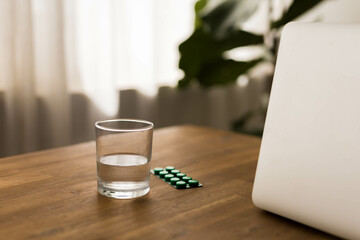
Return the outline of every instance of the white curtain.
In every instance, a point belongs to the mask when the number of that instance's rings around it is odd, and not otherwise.
[[[0,0],[0,156],[15,154],[51,147],[64,145],[92,139],[93,133],[93,124],[95,120],[107,118],[122,117],[119,113],[119,89],[135,88],[147,95],[155,95],[159,85],[175,85],[181,74],[177,67],[178,55],[176,46],[188,36],[192,30],[194,0],[73,0]]]
[[[177,46],[189,36],[193,30],[194,6],[195,0],[0,0],[0,157],[86,141],[94,140],[94,122],[99,119],[120,118],[139,118],[153,121],[157,127],[188,123],[209,126],[228,130],[233,122],[251,109],[259,108],[263,85],[262,81],[240,81],[240,85],[236,85],[206,90],[196,87],[181,92],[174,87],[183,74],[177,67],[179,57]]]

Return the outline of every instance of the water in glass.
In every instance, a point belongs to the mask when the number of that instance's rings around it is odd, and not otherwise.
[[[149,174],[150,166],[148,158],[140,155],[132,154],[114,154],[102,156],[97,160],[98,182],[98,189],[101,194],[117,198],[131,198],[144,195],[149,191]]]

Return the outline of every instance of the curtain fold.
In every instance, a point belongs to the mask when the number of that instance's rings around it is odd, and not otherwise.
[[[40,133],[48,138],[44,137],[43,141],[50,141],[51,144],[56,146],[68,144],[71,140],[70,123],[70,103],[66,75],[66,64],[64,36],[65,36],[63,18],[63,2],[59,0],[51,1],[33,0],[32,8],[33,16],[33,45],[35,54],[34,63],[37,97],[40,102],[42,107],[39,118],[45,117],[47,125],[45,129],[50,133],[45,135],[41,125],[38,126]],[[41,119],[40,122],[46,122]]]
[[[0,9],[2,18],[0,50],[1,65],[1,87],[7,90],[2,94],[3,107],[5,113],[3,117],[4,130],[1,135],[4,148],[8,154],[15,154],[15,153],[35,150],[37,146],[37,115],[34,68],[34,55],[32,26],[33,26],[31,10],[31,1],[21,1],[17,0],[13,1],[1,1]]]

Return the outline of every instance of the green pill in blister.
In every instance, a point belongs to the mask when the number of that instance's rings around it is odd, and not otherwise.
[[[171,170],[171,174],[172,174],[176,175],[180,173],[180,170],[179,170],[173,169],[175,170]]]
[[[175,169],[175,167],[171,166],[167,166],[165,169],[165,170],[170,172],[170,171]]]
[[[191,177],[186,176],[182,178],[183,181],[188,182],[190,180],[192,180],[192,177]]]
[[[169,174],[168,171],[163,171],[159,172],[159,174],[160,178],[164,178],[165,176],[165,175]]]
[[[169,182],[172,177],[173,179],[174,175],[172,174],[168,174],[164,176],[166,182],[167,180]]]
[[[176,185],[176,182],[180,181],[180,178],[174,177],[175,178],[171,178],[170,181],[171,185]]]
[[[186,184],[187,186],[186,182],[182,181],[178,181],[177,183],[176,181],[176,187],[180,189],[186,188]]]
[[[199,184],[200,183],[196,180],[189,180],[188,183],[190,187],[197,187]]]
[[[154,168],[154,173],[155,175],[159,175],[160,172],[163,171],[163,168],[156,167],[158,168]]]
[[[177,173],[176,176],[177,177],[181,179],[187,175],[183,173]]]

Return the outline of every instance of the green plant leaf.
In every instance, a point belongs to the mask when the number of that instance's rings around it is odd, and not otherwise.
[[[242,23],[249,19],[256,10],[259,3],[264,0],[223,0],[222,2],[212,9],[206,14],[202,18],[204,29],[213,34],[215,38],[220,39],[226,38],[233,31]]]
[[[191,79],[185,76],[185,77],[179,80],[177,86],[179,89],[183,89],[189,86],[191,82]]]
[[[271,24],[271,28],[279,28],[286,24],[287,23],[295,19],[315,6],[321,2],[323,1],[321,0],[294,0],[290,7],[289,8],[282,17],[282,18],[277,21],[276,21]]]
[[[195,24],[195,29],[201,28],[202,26],[202,21],[200,15],[201,10],[207,5],[208,1],[209,0],[198,0],[195,4],[195,8],[194,6],[195,12],[195,21],[194,26]]]
[[[256,45],[265,43],[264,42],[264,36],[240,30],[235,30],[237,31],[234,31],[225,38],[223,40],[219,40],[218,42],[219,46],[219,51],[226,51],[235,48],[245,46]]]
[[[246,73],[250,69],[263,60],[261,59],[257,59],[252,61],[244,62],[240,62],[228,59],[219,58],[215,61],[203,65],[200,71],[197,79],[202,86],[206,87],[210,87],[216,85],[222,85],[230,83],[235,82],[239,76]]]
[[[186,77],[182,79],[179,83],[179,87],[183,87],[188,85],[192,79],[197,78],[203,65],[216,60],[222,57],[223,52],[237,47],[260,44],[264,43],[263,42],[263,36],[239,30],[234,32],[226,38],[222,40],[218,40],[214,38],[211,34],[207,33],[202,29],[197,29],[190,37],[179,46],[179,50],[181,55],[179,63],[179,68],[183,70]]]

